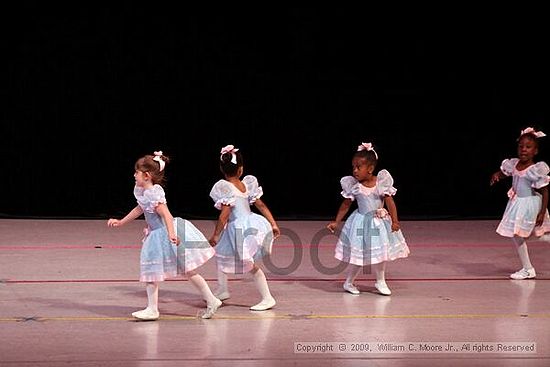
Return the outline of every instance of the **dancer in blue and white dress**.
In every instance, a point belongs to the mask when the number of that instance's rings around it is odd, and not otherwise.
[[[358,148],[352,159],[353,176],[345,176],[340,181],[344,199],[337,213],[335,220],[326,226],[330,231],[334,232],[350,209],[353,201],[357,201],[358,207],[346,220],[335,249],[335,258],[349,264],[349,270],[343,288],[348,292],[357,296],[360,292],[354,284],[355,279],[363,266],[373,265],[376,275],[375,287],[382,295],[391,295],[391,291],[387,285],[385,278],[386,262],[409,256],[409,249],[400,229],[395,202],[393,200],[396,190],[393,186],[393,178],[387,170],[381,170],[377,175],[373,175],[379,157],[370,143],[362,143]]]
[[[140,281],[145,282],[148,300],[148,305],[145,309],[131,313],[135,318],[143,320],[155,320],[159,318],[158,301],[159,282],[184,274],[196,288],[201,292],[202,296],[207,302],[207,308],[201,318],[211,318],[222,303],[219,299],[214,296],[204,278],[199,274],[195,270],[214,256],[215,252],[204,235],[190,222],[179,217],[174,218],[168,208],[164,190],[161,185],[165,181],[164,168],[170,159],[160,151],[151,155],[147,155],[137,160],[134,173],[135,181],[134,195],[137,200],[137,206],[122,219],[108,219],[108,227],[119,227],[137,218],[143,214],[147,224],[140,257]]]
[[[549,167],[545,162],[541,161],[535,163],[534,158],[538,154],[539,138],[546,136],[542,131],[537,131],[531,127],[522,130],[518,140],[517,157],[503,160],[499,170],[493,174],[490,181],[491,185],[508,176],[513,176],[512,187],[508,192],[509,200],[502,218],[495,232],[503,236],[511,238],[515,244],[523,268],[509,276],[513,279],[519,280],[535,278],[536,273],[529,256],[526,239],[532,236],[539,238],[550,231],[550,218],[547,208],[548,202]]]
[[[220,215],[213,233],[209,240],[211,245],[216,247],[216,254],[218,270],[218,289],[215,294],[222,301],[229,298],[227,273],[238,274],[251,273],[262,298],[260,302],[249,309],[256,311],[261,311],[269,309],[275,306],[276,302],[270,292],[265,275],[257,262],[270,253],[273,241],[280,233],[276,222],[267,206],[260,198],[264,193],[255,176],[248,175],[240,179],[243,173],[243,159],[239,150],[231,144],[221,149],[220,169],[225,179],[218,180],[212,188],[210,194],[216,208],[220,210]],[[256,207],[262,215],[251,212],[251,204]]]

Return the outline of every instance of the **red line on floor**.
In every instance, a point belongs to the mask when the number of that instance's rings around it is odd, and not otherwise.
[[[31,246],[18,246],[14,245],[6,246],[0,246],[0,250],[40,250],[75,249],[79,250],[98,249],[137,249],[141,248],[141,245],[118,245],[99,244],[95,245],[53,245]],[[510,247],[511,243],[506,243],[498,244],[494,243],[484,244],[464,244],[460,243],[442,244],[414,244],[408,243],[409,247],[414,248],[493,248]],[[306,248],[316,247],[321,248],[334,248],[336,244],[322,244],[318,245],[308,244],[302,244],[301,247]],[[293,244],[274,244],[273,247],[280,248],[292,248],[297,247]],[[531,242],[529,246],[537,245],[546,246],[549,244],[543,243]]]
[[[54,283],[126,283],[128,282],[137,283],[140,281],[136,279],[81,279],[49,280],[15,280],[5,279],[0,281],[0,283],[9,284],[31,284]],[[387,281],[410,282],[425,282],[466,281],[512,281],[509,277],[502,277],[480,278],[388,278]],[[329,282],[327,281],[341,282],[345,280],[345,278],[305,278],[296,277],[292,278],[268,278],[268,281],[316,281]],[[374,278],[357,278],[357,281],[374,281]],[[188,281],[187,279],[171,279],[166,282]],[[541,281],[546,280],[550,280],[550,278],[536,278],[535,280]],[[206,281],[216,281],[216,278],[205,278]],[[229,281],[239,281],[243,279],[229,279]]]
[[[137,249],[141,248],[141,245],[103,245],[100,244],[96,245],[84,245],[80,246],[76,245],[54,245],[32,246],[0,246],[0,250],[46,250],[69,249],[78,249],[82,250],[93,249],[100,249],[104,248],[111,249]]]

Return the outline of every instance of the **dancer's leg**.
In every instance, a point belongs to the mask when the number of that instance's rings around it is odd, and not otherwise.
[[[386,283],[385,276],[386,263],[385,261],[378,264],[373,265],[375,271],[376,277],[376,281],[375,286],[380,293],[384,295],[391,295],[391,291],[387,285]]]
[[[360,294],[360,291],[355,287],[354,282],[362,267],[357,265],[352,264],[348,264],[348,274],[345,282],[343,286],[344,290],[345,290],[350,293],[356,295]]]
[[[525,279],[535,278],[536,276],[535,270],[530,260],[527,244],[524,238],[515,236],[512,239],[516,247],[518,255],[522,264],[522,269],[510,275],[511,278],[520,280]]]
[[[228,288],[228,275],[222,271],[221,271],[219,267],[218,266],[217,275],[218,289],[215,291],[215,295],[219,300],[223,301],[230,298],[230,294]]]
[[[190,281],[201,293],[202,297],[206,300],[207,304],[207,308],[206,312],[202,316],[202,318],[208,319],[212,317],[222,303],[219,299],[214,296],[210,288],[204,278],[199,274],[193,271],[190,271],[185,274]]]
[[[143,310],[137,311],[131,314],[135,317],[142,320],[155,320],[159,318],[158,303],[158,297],[159,287],[158,282],[146,282],[146,289],[148,302],[148,306]]]
[[[251,271],[256,286],[260,293],[262,298],[261,302],[255,305],[250,308],[252,310],[261,311],[269,309],[276,305],[276,301],[272,296],[270,292],[266,277],[263,271],[256,264]]]

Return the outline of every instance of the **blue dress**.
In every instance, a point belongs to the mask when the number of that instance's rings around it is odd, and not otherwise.
[[[381,170],[377,175],[375,187],[367,188],[351,176],[345,176],[340,181],[342,189],[342,197],[357,201],[358,207],[346,220],[335,249],[335,258],[341,261],[361,266],[389,261],[409,256],[410,251],[400,229],[392,233],[391,226],[391,219],[384,206],[384,197],[387,195],[394,196],[397,190],[393,187],[393,179],[387,170]]]
[[[197,268],[214,256],[215,252],[204,235],[190,222],[178,217],[174,218],[174,223],[176,234],[180,239],[180,244],[177,246],[171,243],[165,224],[161,216],[155,210],[160,203],[166,204],[165,193],[161,185],[156,184],[152,188],[146,189],[136,186],[134,190],[134,195],[144,214],[147,225],[146,233],[141,250],[140,259],[140,282],[152,282],[163,281],[168,278],[172,278]]]
[[[271,252],[273,237],[272,227],[265,217],[252,212],[250,206],[263,195],[263,190],[254,176],[248,175],[241,179],[247,189],[244,193],[231,183],[223,179],[218,181],[211,190],[210,196],[214,201],[214,206],[221,211],[223,205],[230,205],[231,213],[220,239],[215,248],[218,268],[225,273],[241,274],[252,270],[254,263]]]
[[[540,194],[534,190],[540,188],[547,186],[550,180],[549,174],[550,170],[549,166],[544,162],[538,162],[520,171],[516,169],[519,158],[513,158],[503,160],[500,169],[505,175],[513,177],[512,187],[508,193],[509,200],[506,207],[503,217],[498,226],[496,232],[505,237],[512,237],[516,236],[527,238],[533,235],[539,237],[550,231],[550,218],[547,209],[542,226],[535,226],[537,216],[540,210],[542,202]]]

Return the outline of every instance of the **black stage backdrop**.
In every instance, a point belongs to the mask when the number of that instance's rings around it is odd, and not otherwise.
[[[3,201],[0,212],[3,217],[104,218],[123,215],[135,205],[133,194],[133,164],[138,157],[160,149],[171,158],[166,189],[169,206],[173,214],[189,218],[214,219],[218,213],[209,197],[210,188],[221,176],[218,169],[219,148],[230,143],[240,148],[245,160],[245,173],[257,176],[265,192],[263,198],[278,219],[327,219],[334,216],[341,201],[339,179],[351,173],[351,156],[360,142],[373,142],[379,154],[379,169],[388,169],[395,179],[397,208],[402,219],[453,219],[498,218],[504,209],[511,180],[489,187],[489,179],[504,158],[514,156],[519,129],[532,125],[548,132],[548,44],[541,12],[534,8],[525,14],[509,14],[497,22],[491,13],[474,17],[446,12],[434,20],[384,14],[372,9],[320,9],[294,8],[230,10],[164,8],[125,3],[115,6],[61,7],[26,5],[5,12],[3,107],[2,115]],[[543,138],[539,159],[548,161],[548,138]]]

